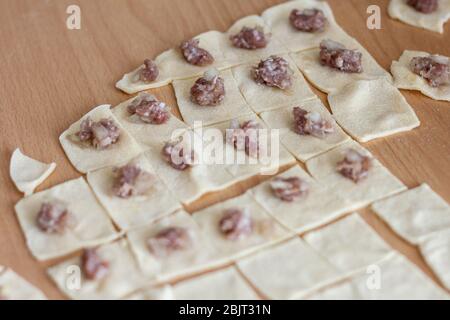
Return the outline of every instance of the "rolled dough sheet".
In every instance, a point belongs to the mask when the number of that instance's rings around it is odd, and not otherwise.
[[[25,196],[31,195],[34,191],[36,187],[40,185],[45,179],[52,174],[56,167],[56,163],[46,164],[24,155],[18,147],[12,154],[10,164],[10,176],[19,191],[23,192]]]
[[[82,177],[77,179],[68,181],[41,192],[32,195],[22,199],[16,204],[15,209],[21,227],[26,239],[27,245],[34,257],[40,260],[47,260],[65,255],[84,247],[94,246],[111,241],[118,236],[105,210],[98,202],[88,185]],[[42,203],[56,201],[64,204],[74,217],[76,224],[73,228],[69,228],[64,234],[49,234],[44,232],[37,226],[36,221]]]
[[[79,171],[83,173],[101,168],[118,164],[136,157],[141,151],[139,145],[131,136],[120,124],[114,116],[110,109],[110,105],[101,105],[88,112],[83,118],[73,124],[65,131],[61,135],[59,139],[62,146],[67,156],[74,167]],[[120,136],[118,142],[103,150],[98,150],[93,147],[80,145],[72,141],[71,137],[79,131],[81,122],[88,116],[94,121],[98,121],[103,118],[111,118],[120,129]]]
[[[439,0],[439,5],[438,10],[430,14],[426,14],[419,12],[412,7],[407,4],[407,0],[391,0],[388,7],[388,12],[391,17],[399,20],[407,24],[417,27],[436,32],[440,33],[444,33],[444,25],[450,17],[450,0]]]
[[[97,248],[97,253],[101,259],[109,263],[109,272],[104,278],[97,280],[89,280],[84,277],[82,269],[80,268],[81,256],[76,257],[65,261],[48,269],[49,275],[63,293],[72,299],[81,300],[111,300],[120,299],[140,288],[152,280],[142,275],[130,250],[128,242],[124,239],[101,246]]]
[[[0,296],[7,300],[45,300],[47,299],[43,292],[39,289],[16,273],[11,269],[0,266]]]
[[[303,162],[342,144],[349,141],[349,137],[340,127],[319,99],[315,99],[308,101],[300,102],[298,101],[283,108],[262,113],[260,116],[270,129],[279,129],[281,143],[285,148],[299,160]],[[322,138],[315,137],[311,135],[299,135],[293,131],[294,122],[293,109],[296,105],[310,112],[318,112],[325,119],[333,123],[335,131]]]
[[[216,271],[177,283],[173,288],[174,293],[176,300],[260,300],[257,294],[239,273],[235,267],[228,267],[228,268]]]
[[[88,173],[87,179],[95,194],[116,224],[123,230],[127,230],[148,224],[159,218],[166,216],[181,208],[181,204],[173,200],[174,196],[162,180],[156,176],[152,167],[147,159],[142,155],[137,158],[132,159],[130,163],[136,164],[138,167],[154,176],[154,186],[144,195],[135,196],[128,198],[122,198],[115,196],[112,190],[115,178],[114,171],[115,167],[109,167]]]
[[[406,190],[406,186],[377,160],[364,148],[354,141],[351,141],[306,162],[307,168],[311,175],[321,183],[332,189],[340,190],[341,197],[353,204],[353,209],[361,208],[373,202],[387,197],[400,192]],[[344,158],[344,154],[349,149],[353,149],[372,158],[372,166],[366,179],[356,183],[340,174],[336,169],[336,165]]]
[[[363,80],[351,83],[344,87],[340,90],[329,95],[328,98],[332,112],[337,122],[354,138],[360,142],[366,142],[374,139],[391,135],[397,133],[411,130],[419,126],[420,122],[414,111],[400,92],[390,83],[384,79],[376,80]]]
[[[169,285],[162,285],[164,286],[146,288],[138,291],[138,292],[132,294],[125,299],[127,300],[174,300],[174,294],[171,286]]]
[[[312,91],[305,79],[288,54],[282,56],[287,62],[288,60],[292,72],[291,76],[293,81],[291,89],[284,90],[259,84],[253,79],[252,72],[253,68],[260,62],[238,66],[232,69],[233,75],[237,83],[242,94],[254,112],[258,113],[292,105],[301,101],[316,99],[317,97]]]
[[[396,87],[400,89],[411,90],[416,90],[429,97],[435,100],[450,101],[450,85],[445,85],[435,88],[430,86],[425,79],[414,73],[410,70],[409,65],[412,58],[417,57],[425,57],[430,55],[426,52],[405,50],[399,60],[400,61],[393,61],[391,67],[391,71],[394,77]]]
[[[413,244],[419,244],[421,240],[436,232],[446,229],[450,229],[450,206],[425,183],[418,187],[386,199],[377,202],[372,205],[372,209],[397,233],[403,238]]]

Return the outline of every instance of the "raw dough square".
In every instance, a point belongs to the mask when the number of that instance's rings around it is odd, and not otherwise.
[[[138,144],[120,124],[114,116],[110,109],[110,105],[102,105],[95,108],[88,113],[81,119],[70,126],[66,131],[62,133],[59,139],[62,146],[67,156],[74,167],[79,171],[83,173],[90,171],[117,164],[135,157],[142,151]],[[118,142],[103,150],[98,150],[91,146],[86,146],[79,144],[72,140],[73,135],[79,131],[81,122],[88,116],[94,121],[98,121],[103,118],[111,118],[120,129],[120,136]]]
[[[389,198],[377,202],[372,205],[372,209],[396,232],[402,237],[413,244],[418,244],[423,239],[433,233],[446,229],[450,229],[450,206],[426,184],[420,186]]]
[[[255,187],[251,191],[257,202],[261,205],[276,219],[287,228],[299,234],[325,224],[343,215],[351,205],[344,200],[339,195],[339,190],[330,189],[317,182],[298,166],[294,167],[277,176],[285,178],[295,177],[299,177],[309,185],[308,195],[297,199],[292,202],[285,202],[274,196],[270,184],[271,179]]]
[[[147,278],[143,276],[138,267],[133,256],[128,243],[125,239],[101,246],[96,249],[101,259],[109,263],[109,272],[103,279],[97,280],[90,280],[85,278],[80,267],[81,260],[81,256],[70,259],[48,269],[48,273],[53,280],[62,292],[72,299],[83,300],[105,300],[118,299],[122,298],[143,286],[152,279]],[[77,276],[80,282],[77,284]]]
[[[312,158],[342,144],[349,141],[349,137],[337,124],[334,119],[319,99],[315,99],[310,101],[294,103],[286,107],[271,111],[264,112],[260,115],[269,128],[280,130],[280,139],[283,146],[299,160],[303,162]],[[326,135],[323,139],[309,135],[299,135],[293,131],[294,120],[293,113],[293,109],[296,105],[308,111],[318,112],[325,119],[333,123],[335,130],[332,134]]]
[[[430,86],[426,80],[411,71],[409,65],[413,57],[425,57],[430,55],[426,52],[405,50],[399,60],[400,61],[393,61],[391,67],[391,71],[394,77],[396,87],[401,89],[410,90],[416,90],[429,97],[435,100],[450,101],[450,84],[445,85],[435,88]]]
[[[68,181],[41,192],[32,195],[22,199],[16,204],[15,209],[20,224],[25,236],[27,244],[32,254],[39,260],[46,260],[62,256],[88,246],[95,246],[115,239],[118,235],[105,210],[98,202],[88,185],[82,177],[77,179]],[[69,229],[63,234],[49,234],[42,231],[36,224],[36,219],[42,204],[43,202],[55,201],[63,203],[72,214],[76,223],[74,227]]]
[[[45,300],[47,299],[41,290],[30,283],[12,270],[4,267],[0,266],[0,300],[4,299],[7,300]]]
[[[258,253],[245,259],[238,261],[237,265],[246,278],[266,297],[270,299],[295,299],[303,296],[315,289],[335,281],[339,277],[339,273],[321,256],[302,240],[297,237],[284,243]]]
[[[292,77],[293,83],[291,89],[285,90],[271,87],[257,83],[253,78],[252,72],[254,67],[260,62],[238,66],[232,69],[233,75],[237,83],[242,94],[254,112],[258,113],[292,105],[301,101],[311,100],[318,97],[313,93],[305,79],[292,60],[288,55],[281,56],[288,62],[292,71]]]
[[[344,87],[340,90],[329,95],[328,99],[333,115],[338,123],[353,137],[360,142],[366,142],[378,138],[413,129],[419,126],[420,122],[412,108],[400,92],[390,83],[384,79],[377,80],[362,80],[351,83]]]
[[[406,190],[406,186],[397,178],[365,149],[353,140],[326,153],[307,161],[306,164],[308,170],[314,178],[331,189],[339,190],[343,198],[353,204],[353,209],[361,208],[373,202],[392,195],[399,192]],[[357,183],[341,175],[336,169],[336,165],[345,157],[345,152],[349,149],[353,149],[363,154],[372,158],[372,167],[369,172],[367,178]]]
[[[201,231],[204,236],[206,241],[213,247],[215,254],[214,258],[221,263],[228,263],[254,252],[262,248],[286,239],[292,236],[292,233],[283,227],[273,218],[252,198],[250,194],[246,193],[238,197],[230,199],[194,213],[193,218],[199,226]],[[253,222],[253,232],[246,237],[235,241],[228,239],[220,232],[219,225],[224,213],[228,209],[236,209],[235,208],[246,209],[251,217]]]
[[[168,189],[164,182],[157,177],[152,167],[146,158],[141,155],[130,162],[154,176],[154,186],[147,194],[128,198],[121,198],[114,195],[112,189],[115,177],[114,172],[115,167],[109,167],[88,173],[87,178],[88,182],[99,200],[106,209],[113,220],[123,230],[127,230],[148,224],[159,218],[166,216],[181,208],[181,204],[175,201],[173,195]]]
[[[444,25],[450,17],[450,0],[439,0],[439,5],[438,10],[430,14],[426,14],[419,12],[412,7],[407,4],[407,0],[391,0],[388,7],[388,12],[391,17],[399,20],[407,24],[417,27],[436,32],[440,33],[444,33]]]
[[[180,300],[259,300],[258,296],[255,292],[242,276],[238,272],[235,267],[228,267],[228,268],[205,274],[176,284],[173,288],[175,299]]]

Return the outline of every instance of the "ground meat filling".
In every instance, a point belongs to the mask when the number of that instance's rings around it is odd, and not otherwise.
[[[249,213],[245,210],[239,208],[227,209],[219,222],[219,229],[222,234],[228,239],[234,241],[240,240],[250,235],[253,231],[253,221]]]
[[[327,19],[324,14],[322,10],[316,9],[306,9],[302,11],[297,9],[293,9],[291,13],[289,19],[292,26],[296,29],[305,32],[323,32],[327,23]]]
[[[191,97],[191,101],[201,106],[217,106],[224,100],[225,96],[225,87],[223,78],[220,77],[217,70],[213,69],[205,72],[204,76],[198,79],[193,86],[190,91]]]
[[[187,229],[180,227],[169,227],[160,231],[154,236],[147,240],[147,247],[151,253],[158,257],[165,257],[171,254],[176,251],[187,250],[192,244],[192,240],[190,235]]]
[[[149,94],[145,93],[141,93],[138,97],[131,102],[127,109],[130,114],[135,115],[142,121],[146,123],[155,124],[162,124],[167,122],[170,117],[170,113],[169,109],[165,103],[156,99],[155,97]]]
[[[246,121],[241,124],[236,119],[231,121],[230,127],[227,131],[227,142],[234,146],[236,150],[243,150],[248,156],[256,158],[259,156],[261,149],[259,142],[259,134],[258,130],[262,127],[255,121],[253,120]]]
[[[153,175],[143,170],[135,165],[129,164],[122,167],[115,169],[115,179],[113,185],[113,192],[115,196],[122,198],[128,198],[133,196],[137,196],[146,194],[153,186],[155,180]]]
[[[175,169],[182,171],[187,169],[193,165],[195,160],[195,154],[194,150],[187,150],[190,149],[183,145],[181,141],[170,141],[172,142],[167,142],[164,146],[162,150],[162,155],[165,160]]]
[[[333,124],[329,121],[322,118],[320,114],[316,112],[309,112],[299,107],[293,107],[294,125],[294,132],[300,135],[311,135],[320,138],[324,138],[328,134],[334,133],[334,128]]]
[[[431,55],[427,57],[415,57],[411,60],[410,64],[410,68],[412,71],[426,80],[430,86],[434,87],[438,87],[442,85],[450,84],[450,59],[446,57],[434,55]]]
[[[190,39],[192,40],[185,41],[181,43],[180,48],[185,59],[189,63],[193,65],[200,66],[204,66],[212,64],[214,60],[213,56],[205,49],[199,47],[199,40],[195,39]]]
[[[234,47],[243,49],[252,50],[263,48],[267,47],[268,41],[267,37],[261,27],[251,28],[244,26],[238,34],[230,36],[230,39]]]
[[[54,202],[54,203],[46,202],[42,204],[40,209],[38,213],[36,222],[39,229],[46,233],[53,234],[63,234],[68,228],[72,226],[73,218],[70,213],[67,209],[63,204]]]
[[[330,40],[323,40],[320,45],[320,63],[343,72],[352,73],[359,73],[363,72],[362,61],[362,53],[356,50],[351,50],[347,49],[341,44],[337,42]]]
[[[305,181],[298,177],[294,177],[284,178],[279,177],[272,180],[270,184],[272,191],[275,196],[283,201],[288,202],[292,202],[297,198],[306,196],[309,190],[309,184]]]
[[[417,11],[427,14],[431,13],[437,10],[439,5],[439,4],[438,0],[408,0],[407,4],[412,7]]]
[[[152,82],[156,80],[159,74],[159,70],[157,66],[153,60],[149,59],[145,59],[143,68],[140,69],[139,74],[139,80],[147,83]]]
[[[253,70],[253,77],[256,82],[270,87],[275,87],[279,88],[283,90],[289,89],[292,85],[291,69],[290,69],[289,64],[285,59],[281,57],[272,56],[267,59],[260,62]]]
[[[337,170],[340,174],[349,179],[357,183],[367,178],[370,169],[372,165],[371,158],[363,155],[357,151],[352,149],[348,149],[343,160],[337,164]]]
[[[81,267],[84,275],[87,279],[92,280],[100,280],[104,278],[108,275],[109,271],[109,262],[104,260],[100,257],[95,249],[84,249],[81,259]]]
[[[120,131],[119,127],[117,127],[112,119],[102,119],[97,122],[93,121],[89,116],[81,122],[80,127],[80,131],[75,134],[80,140],[82,142],[88,142],[93,146],[98,149],[105,149],[118,141],[120,136]]]

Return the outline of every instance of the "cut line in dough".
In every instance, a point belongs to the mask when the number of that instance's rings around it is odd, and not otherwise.
[[[164,286],[146,288],[127,296],[126,300],[173,300],[175,299],[173,291],[171,286],[169,285],[162,285]]]

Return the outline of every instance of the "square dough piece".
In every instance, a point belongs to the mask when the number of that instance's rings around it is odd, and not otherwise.
[[[162,180],[154,174],[154,170],[147,159],[141,155],[130,162],[154,176],[154,184],[147,194],[128,198],[121,198],[114,195],[112,189],[115,178],[114,171],[116,167],[110,167],[87,173],[87,179],[94,192],[101,203],[106,209],[113,220],[122,230],[127,230],[148,224],[159,218],[166,216],[181,208],[181,204],[175,201],[173,195]]]
[[[439,5],[438,10],[430,14],[426,14],[419,12],[412,7],[407,4],[407,0],[391,0],[388,7],[388,12],[391,17],[399,20],[407,24],[417,27],[436,32],[440,33],[444,33],[444,25],[450,17],[450,0],[439,0]]]
[[[307,234],[304,238],[306,242],[324,257],[337,269],[347,275],[364,270],[370,265],[382,260],[390,254],[393,250],[384,241],[359,215],[355,213],[316,231]]]
[[[127,235],[133,252],[143,273],[152,277],[156,277],[158,282],[164,282],[173,280],[179,277],[187,276],[204,270],[210,268],[211,257],[213,253],[210,244],[192,217],[187,213],[183,211],[179,211],[174,214],[161,219],[150,225],[129,231]],[[148,239],[154,236],[159,232],[170,227],[176,227],[185,228],[189,233],[192,241],[191,246],[183,250],[174,251],[164,257],[159,257],[151,253],[147,244]]]
[[[235,267],[229,267],[227,268],[209,273],[187,280],[177,283],[173,288],[175,299],[180,300],[260,300],[257,294],[240,274]]]
[[[432,235],[421,242],[420,247],[421,254],[437,276],[441,281],[446,288],[450,290],[450,228],[443,231]]]
[[[353,205],[353,209],[361,208],[373,202],[400,192],[406,190],[406,186],[397,178],[365,149],[353,140],[326,153],[307,161],[306,164],[308,170],[314,178],[331,189],[340,190],[342,197]],[[352,149],[372,158],[372,167],[367,178],[357,183],[343,176],[336,170],[336,165],[344,158],[345,150]]]
[[[238,261],[237,265],[246,278],[261,292],[270,299],[293,299],[302,297],[315,289],[333,282],[339,277],[339,273],[322,257],[303,241],[297,237],[284,243],[258,253],[245,259]]]
[[[73,124],[65,131],[61,135],[59,139],[63,149],[73,166],[80,172],[84,173],[126,161],[135,157],[142,151],[138,144],[120,124],[114,116],[110,109],[110,105],[102,105],[95,108],[89,112],[78,121]],[[94,121],[98,121],[103,118],[111,118],[120,129],[120,136],[118,142],[103,150],[98,150],[91,146],[85,146],[77,143],[72,140],[73,135],[78,132],[82,121],[88,116]]]
[[[334,119],[319,99],[315,99],[310,101],[294,103],[287,107],[271,111],[264,112],[260,115],[269,128],[280,130],[280,139],[283,146],[299,160],[303,162],[312,158],[344,143],[349,141],[349,137],[337,124]],[[292,110],[294,106],[299,106],[308,111],[318,112],[325,119],[332,122],[335,130],[334,133],[326,135],[323,139],[309,135],[299,135],[293,131],[294,119]]]
[[[47,299],[41,290],[33,285],[16,273],[11,269],[0,266],[0,300],[45,300]]]
[[[83,272],[80,268],[81,256],[70,259],[48,269],[48,274],[63,293],[72,299],[81,300],[106,300],[119,299],[144,286],[150,279],[143,276],[138,267],[126,240],[123,239],[118,241],[101,246],[96,249],[101,259],[109,263],[109,272],[103,279],[97,280],[91,280],[87,279],[83,276]],[[79,283],[75,277],[78,277]]]
[[[386,199],[377,202],[372,205],[372,209],[397,233],[403,238],[413,244],[418,244],[426,237],[436,232],[446,229],[450,229],[450,206],[425,183],[418,187]]]
[[[270,181],[265,182],[255,187],[251,191],[257,202],[261,205],[276,219],[287,228],[297,233],[302,233],[327,223],[343,215],[351,205],[344,200],[339,195],[339,190],[330,189],[317,182],[298,166],[294,167],[277,176],[285,178],[298,177],[307,182],[309,186],[309,191],[307,196],[296,199],[294,202],[285,202],[274,196],[270,185]]]
[[[28,247],[33,255],[39,260],[47,260],[65,255],[87,246],[94,246],[111,241],[118,236],[110,219],[106,211],[98,202],[88,185],[82,177],[77,179],[68,181],[41,192],[32,195],[22,199],[16,204],[15,209],[20,224],[25,236]],[[67,230],[62,234],[49,234],[44,232],[37,226],[36,221],[42,203],[54,201],[63,203],[72,214],[76,223],[74,227]]]
[[[328,100],[333,114],[337,122],[353,137],[360,142],[365,142],[397,133],[411,130],[419,126],[420,122],[412,108],[400,92],[390,83],[384,79],[377,80],[363,80],[351,83],[344,87],[340,90],[329,95]]]
[[[283,227],[272,217],[267,212],[264,208],[259,205],[248,192],[238,197],[230,199],[194,213],[193,218],[199,226],[201,231],[204,236],[206,241],[213,247],[215,253],[214,258],[217,264],[228,263],[268,246],[286,239],[292,236],[292,233]],[[233,209],[238,208],[247,210],[253,222],[253,232],[246,237],[235,241],[228,239],[220,232],[219,225],[224,213],[228,209]]]
[[[292,71],[292,77],[293,83],[291,88],[287,90],[282,90],[278,88],[271,87],[256,83],[252,75],[252,70],[259,62],[239,66],[232,69],[233,74],[236,81],[242,94],[254,112],[258,113],[292,105],[301,101],[316,99],[317,97],[312,91],[305,79],[292,60],[288,55],[281,56],[288,62]]]
[[[242,95],[232,74],[231,70],[227,70],[220,72],[220,77],[223,77],[225,88],[225,97],[221,104],[216,106],[200,106],[191,101],[190,91],[198,77],[182,80],[177,80],[173,82],[173,85],[175,92],[179,109],[184,121],[191,126],[205,126],[232,119],[236,117],[253,113]],[[194,122],[202,122],[199,124]]]
[[[290,52],[296,52],[317,47],[318,47],[321,41],[328,38],[332,39],[341,40],[348,39],[349,37],[340,27],[336,22],[334,18],[333,13],[329,5],[325,2],[321,2],[313,0],[298,0],[296,1],[289,1],[279,5],[271,7],[262,13],[262,17],[268,26],[272,31],[273,37],[278,39],[288,48]],[[300,10],[318,8],[323,11],[328,21],[328,24],[323,32],[318,32],[312,33],[300,31],[291,26],[289,19],[290,14],[293,9],[298,9]]]
[[[410,70],[409,65],[412,58],[417,57],[425,57],[430,55],[426,52],[405,50],[399,60],[400,61],[393,61],[391,67],[391,71],[394,77],[396,87],[400,89],[411,90],[416,90],[429,97],[435,100],[450,101],[450,84],[445,85],[435,88],[430,86],[425,79],[414,73]]]
[[[185,123],[172,114],[167,122],[163,124],[151,124],[138,120],[133,119],[127,109],[127,108],[136,97],[134,97],[124,102],[123,102],[112,109],[114,115],[120,123],[140,145],[142,149],[146,149],[150,146],[154,146],[171,139],[172,135],[187,129],[188,127]]]

